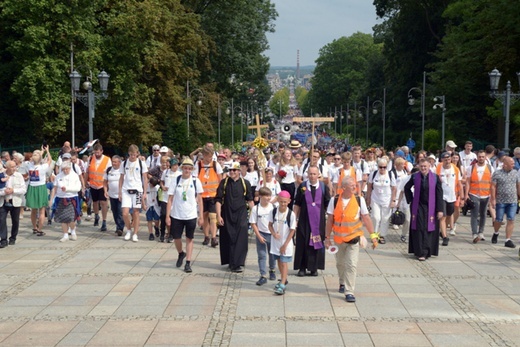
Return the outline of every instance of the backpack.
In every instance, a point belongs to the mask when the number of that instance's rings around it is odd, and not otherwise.
[[[140,159],[137,159],[139,163],[140,171],[140,178],[142,182],[142,176],[143,172],[141,171],[143,171],[142,162]],[[123,172],[125,172],[127,160],[126,159],[123,163]],[[110,171],[107,171],[107,175],[108,173]]]
[[[339,198],[339,195],[335,195],[334,198],[334,208],[336,208]],[[360,202],[360,197],[356,195],[355,197],[360,208],[361,205]]]
[[[304,166],[302,172],[302,176],[303,174],[304,172],[305,174],[305,171],[309,165],[309,162],[307,161]],[[321,164],[316,165],[318,166],[320,173],[321,174],[323,175],[323,165]]]
[[[196,188],[196,180],[197,179],[193,178],[193,183],[194,189],[195,199],[197,195]],[[180,178],[181,180],[182,175],[178,175],[180,176],[177,176],[176,180],[176,184],[177,186],[180,182]]]
[[[216,174],[217,172],[216,161],[212,161],[212,167],[215,172]],[[198,169],[197,176],[201,175],[200,174],[200,172],[202,168],[201,162],[198,162]]]
[[[391,169],[389,172],[388,170],[389,179],[391,180],[392,178],[392,174],[395,181],[396,179],[397,181],[397,176],[395,171],[394,173]],[[379,170],[375,170],[372,174],[372,181],[373,181],[378,171]]]
[[[291,220],[292,210],[290,209],[288,209],[287,216],[286,218],[287,224],[290,230]],[[272,215],[273,221],[274,221],[278,208],[274,207],[272,211]],[[257,209],[257,214],[258,212],[258,207]]]

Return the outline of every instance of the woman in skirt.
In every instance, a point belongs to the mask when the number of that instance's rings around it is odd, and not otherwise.
[[[62,165],[62,172],[56,176],[54,183],[55,202],[56,206],[55,221],[61,223],[63,235],[59,242],[65,242],[69,240],[69,231],[70,233],[70,240],[77,241],[77,237],[75,227],[75,223],[80,214],[80,207],[78,193],[82,188],[79,176],[72,170],[70,161],[64,161]]]
[[[42,150],[35,150],[29,162],[27,162],[26,171],[26,175],[29,181],[26,197],[26,206],[31,209],[31,220],[33,228],[33,233],[39,236],[45,235],[45,233],[41,230],[44,224],[45,218],[45,209],[48,204],[48,193],[46,185],[46,176],[50,168],[52,161],[48,146],[42,146]],[[42,153],[45,151],[47,155],[42,162]]]

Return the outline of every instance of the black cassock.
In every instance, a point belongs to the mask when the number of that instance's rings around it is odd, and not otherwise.
[[[216,201],[221,203],[221,215],[224,221],[224,226],[220,227],[219,242],[221,265],[229,264],[230,268],[234,269],[240,266],[244,266],[248,250],[248,217],[247,202],[253,200],[253,193],[249,182],[240,178],[236,181],[228,177],[227,181],[225,195],[224,192],[224,183],[226,179],[222,179],[217,190]],[[244,196],[244,183],[246,188],[246,193]]]
[[[421,189],[417,217],[416,230],[412,229],[412,224],[410,221],[409,238],[409,247],[408,251],[418,257],[429,257],[433,255],[438,256],[439,250],[439,222],[437,218],[437,212],[443,212],[443,194],[441,180],[436,176],[435,196],[434,200],[435,206],[435,230],[428,232],[428,222],[429,184],[427,175],[426,179],[421,179]],[[419,172],[415,172],[411,177],[404,187],[404,192],[408,203],[410,203],[410,209],[412,209],[414,193],[410,190],[414,185],[415,179],[415,175],[423,175]],[[429,172],[428,175],[435,175],[434,173]]]
[[[319,269],[324,270],[325,266],[325,247],[317,250],[312,246],[309,246],[311,231],[309,221],[307,205],[305,195],[304,186],[307,190],[307,181],[305,181],[297,188],[294,204],[300,208],[299,219],[296,231],[296,244],[293,268],[295,270],[304,270],[306,269],[312,272],[316,271]],[[322,241],[325,240],[326,211],[330,200],[330,193],[328,187],[324,184],[319,183],[323,187],[320,215],[320,224],[319,228]]]

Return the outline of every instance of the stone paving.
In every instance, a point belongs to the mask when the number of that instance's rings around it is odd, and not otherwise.
[[[274,280],[261,287],[254,285],[258,278],[255,246],[252,238],[245,273],[235,275],[219,264],[218,249],[201,245],[201,232],[197,231],[191,275],[175,267],[177,252],[172,244],[149,241],[143,226],[139,242],[124,241],[112,232],[98,232],[89,221],[78,227],[78,240],[60,244],[61,233],[58,224],[45,228],[47,235],[43,237],[32,235],[27,212],[16,245],[0,250],[0,346],[473,346],[520,346],[520,264],[517,251],[503,247],[503,237],[496,246],[488,241],[473,245],[469,229],[469,217],[461,216],[456,236],[451,238],[449,246],[441,248],[439,257],[420,263],[407,254],[407,245],[400,242],[398,232],[391,230],[387,243],[377,249],[360,252],[355,304],[345,302],[343,295],[337,292],[338,282],[333,256],[327,255],[326,269],[317,277],[298,278],[291,270],[286,295],[278,296],[273,293]],[[486,227],[489,241],[492,227]],[[109,230],[114,228],[109,220]]]

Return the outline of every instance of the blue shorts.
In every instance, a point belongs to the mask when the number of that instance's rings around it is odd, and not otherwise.
[[[505,214],[508,221],[514,221],[515,219],[517,209],[518,205],[517,203],[496,203],[496,216],[495,221],[500,222],[504,221],[503,220],[504,214]]]
[[[149,221],[159,221],[160,217],[156,211],[155,211],[154,207],[149,207],[149,208],[146,212],[146,220]]]
[[[277,260],[281,260],[282,263],[287,263],[292,262],[292,256],[276,255],[273,254],[274,259],[277,261]]]

